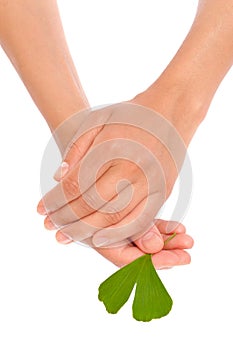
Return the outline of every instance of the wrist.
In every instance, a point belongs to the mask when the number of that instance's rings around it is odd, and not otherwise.
[[[129,102],[138,104],[154,110],[172,123],[180,134],[187,146],[190,142],[195,132],[200,124],[203,120],[207,112],[211,99],[205,98],[194,93],[192,84],[184,81],[178,81],[178,79],[172,79],[161,76],[156,82],[145,91],[139,94]]]
[[[61,114],[61,118],[56,117],[56,122],[57,124],[55,128],[51,129],[54,138],[59,148],[62,155],[64,154],[68,146],[73,138],[76,134],[79,128],[83,121],[86,117],[90,110],[90,109],[89,105],[83,102],[76,106],[76,110],[74,108],[72,113],[70,113],[71,109],[66,109],[66,113],[62,115]]]
[[[172,122],[180,133],[187,145],[188,145],[197,128],[205,116],[215,93],[221,82],[233,63],[233,52],[232,35],[233,31],[232,10],[232,1],[222,1],[202,1],[199,7],[193,24],[186,38],[174,57],[157,81],[144,92],[135,97],[132,102],[140,104],[153,109],[167,118]]]

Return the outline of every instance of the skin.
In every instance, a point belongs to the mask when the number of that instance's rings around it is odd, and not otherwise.
[[[46,1],[20,0],[8,1],[0,0],[0,42],[2,47],[10,59],[42,114],[45,118],[51,130],[55,130],[67,117],[89,106],[81,85],[66,43],[62,26],[57,7],[56,1],[52,0]],[[40,56],[38,60],[38,52]]]
[[[147,107],[163,115],[174,127],[178,131],[187,147],[206,114],[217,89],[233,63],[233,0],[200,0],[196,16],[192,26],[185,40],[175,56],[160,77],[147,89],[128,102]],[[143,179],[138,173],[137,180],[134,179],[135,167],[124,165],[122,160],[114,161],[103,175],[97,179],[96,184],[101,195],[108,200],[112,199],[116,183],[122,178],[127,178],[132,182],[136,181],[136,198],[134,198],[133,206],[124,211],[111,216],[109,221],[109,215],[83,205],[83,196],[78,185],[72,190],[74,183],[80,171],[79,160],[86,153],[81,151],[76,160],[74,149],[80,149],[80,145],[88,144],[88,151],[92,150],[94,146],[114,137],[130,138],[142,144],[145,139],[142,131],[135,131],[130,127],[125,127],[108,125],[92,135],[92,142],[89,146],[89,135],[75,142],[73,147],[64,160],[67,164],[65,176],[61,176],[62,182],[43,198],[38,207],[39,212],[45,214],[44,202],[46,206],[46,210],[48,215],[45,220],[45,225],[48,229],[61,228],[57,233],[61,239],[63,232],[77,240],[76,232],[80,232],[82,220],[74,222],[73,213],[82,206],[82,213],[78,210],[77,215],[92,224],[102,227],[114,227],[130,218],[136,218],[138,205],[146,195],[146,191]],[[178,176],[172,160],[167,153],[163,145],[155,140],[151,140],[147,146],[159,161],[163,168],[166,182],[166,199],[170,193]],[[101,238],[106,245],[113,242],[113,237],[109,241],[109,232],[94,230],[92,234],[92,244],[99,246],[97,238]],[[61,190],[65,193],[66,201],[64,202],[58,200]],[[117,179],[112,186],[112,191],[109,187],[113,178]],[[124,238],[119,235],[119,240]]]
[[[16,0],[12,1],[0,0],[0,42],[1,46],[11,61],[39,109],[46,120],[52,132],[62,123],[72,115],[89,107],[88,102],[80,83],[79,78],[67,46],[56,2],[52,0],[43,1],[23,0]],[[163,242],[165,236],[170,233],[167,227],[168,221],[159,221],[152,226],[149,232],[151,238],[136,240],[132,243],[128,242],[116,249],[97,249],[98,252],[117,265],[122,266],[148,251],[153,253],[153,260],[156,268],[171,267],[175,265],[186,264],[190,262],[190,256],[184,249],[192,248],[193,242],[192,238],[186,234],[183,224],[175,223],[177,234],[173,241],[164,247]],[[71,128],[66,130],[65,137],[62,138],[58,136],[56,140],[61,151],[65,150],[68,142],[73,136],[74,130]],[[56,237],[59,242],[68,243],[67,239],[57,233]]]

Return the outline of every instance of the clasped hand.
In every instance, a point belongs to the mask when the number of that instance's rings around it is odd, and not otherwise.
[[[58,238],[65,235],[69,240],[84,242],[98,250],[114,256],[111,260],[119,265],[130,261],[144,253],[154,253],[163,250],[166,235],[175,231],[179,235],[165,248],[175,250],[182,264],[190,261],[189,256],[183,249],[192,247],[192,238],[186,235],[184,226],[175,222],[168,222],[160,220],[155,220],[156,215],[169,195],[176,179],[185,151],[177,144],[177,150],[171,148],[169,138],[177,138],[176,133],[168,122],[153,112],[142,107],[126,103],[122,103],[85,113],[85,119],[82,115],[75,116],[64,125],[63,129],[69,129],[68,122],[72,126],[76,125],[77,130],[64,155],[62,166],[57,172],[55,177],[59,182],[53,189],[44,196],[38,207],[39,213],[46,214],[45,225],[47,229],[56,229]],[[133,248],[133,253],[124,258],[122,253],[127,248]],[[170,258],[170,263],[159,265],[166,266],[172,265]]]

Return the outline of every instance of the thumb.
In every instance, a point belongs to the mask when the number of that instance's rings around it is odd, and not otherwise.
[[[164,245],[164,242],[161,234],[158,229],[154,224],[144,235],[133,242],[137,245],[137,247],[140,249],[144,252],[148,254],[151,254],[156,253],[162,250]]]
[[[75,140],[73,139],[70,144],[67,148],[65,152],[65,155],[61,164],[54,174],[54,179],[59,182],[60,181],[65,177],[74,166],[78,164],[79,161],[83,158],[90,148],[93,143],[95,138],[99,132],[98,128],[91,130],[86,133]]]

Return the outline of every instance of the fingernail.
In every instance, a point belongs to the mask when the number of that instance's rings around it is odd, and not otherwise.
[[[46,215],[47,213],[46,209],[42,201],[43,200],[41,200],[38,205],[37,208],[37,212],[42,215]]]
[[[95,239],[95,235],[92,240],[92,244],[93,242],[94,246],[99,247],[103,247],[108,245],[109,244],[109,240],[105,237],[96,237]]]
[[[68,172],[69,168],[69,164],[66,162],[62,162],[60,166],[57,170],[54,175],[54,179],[58,181],[60,181]]]
[[[50,230],[54,230],[56,228],[52,221],[51,221],[49,217],[48,216],[45,220],[45,227]]]
[[[57,232],[56,238],[59,243],[66,244],[72,242],[72,239],[68,237],[62,233],[61,232]]]
[[[156,234],[152,231],[149,231],[148,233],[144,235],[142,239],[144,240],[142,241],[145,241],[150,239]]]

